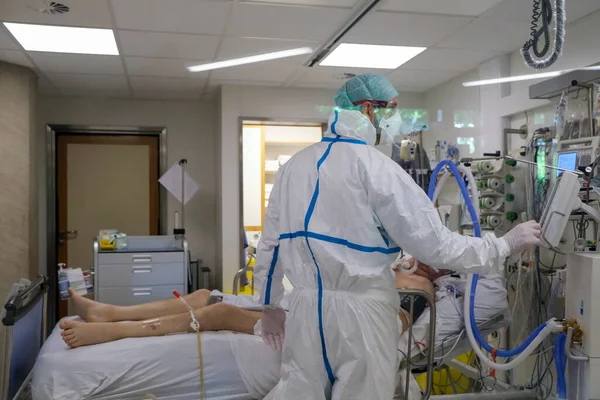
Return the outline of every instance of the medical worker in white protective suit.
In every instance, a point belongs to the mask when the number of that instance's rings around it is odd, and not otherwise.
[[[402,131],[396,90],[383,75],[365,74],[354,77],[343,86],[335,98],[337,107],[329,119],[329,131],[320,143],[308,147],[291,158],[278,172],[265,217],[262,237],[258,247],[255,274],[259,290],[258,299],[264,306],[261,321],[262,338],[275,349],[283,346],[281,380],[266,399],[392,400],[396,381],[399,297],[394,287],[394,278],[390,267],[401,247],[422,262],[431,266],[463,272],[489,273],[500,269],[506,257],[539,242],[539,224],[530,222],[519,225],[500,239],[492,235],[482,239],[462,236],[444,227],[434,206],[425,193],[400,166],[373,147],[379,136],[379,144],[388,143]],[[284,290],[282,280],[285,274],[293,286],[288,317],[279,306]]]

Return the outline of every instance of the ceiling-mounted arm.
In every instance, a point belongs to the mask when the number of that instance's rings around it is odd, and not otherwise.
[[[562,54],[564,42],[566,18],[565,4],[565,0],[554,0],[554,8],[552,8],[552,0],[534,0],[534,9],[532,25],[532,39],[525,43],[520,51],[526,65],[534,69],[544,69],[549,67],[555,63]],[[544,57],[550,49],[550,43],[549,26],[553,16],[555,23],[555,30],[553,50],[549,56],[538,60],[534,60],[531,54],[531,50],[539,57]],[[538,53],[537,46],[539,39],[544,34],[546,42],[543,50]],[[538,31],[538,23],[541,19],[542,26]],[[542,7],[540,12],[540,3]]]

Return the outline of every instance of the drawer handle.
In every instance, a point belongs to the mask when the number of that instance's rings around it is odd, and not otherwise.
[[[132,289],[133,295],[136,296],[151,296],[152,294],[152,289]]]
[[[143,255],[133,255],[132,257],[132,261],[135,263],[142,262],[147,263],[152,262],[152,258],[151,256]]]
[[[134,274],[141,273],[151,273],[152,271],[152,267],[150,266],[144,266],[136,267],[134,266],[132,270],[132,271]]]

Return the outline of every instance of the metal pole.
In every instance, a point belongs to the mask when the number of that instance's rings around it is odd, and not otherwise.
[[[184,233],[182,234],[185,235],[185,216],[184,212],[185,206],[185,167],[187,163],[187,159],[183,159],[181,160],[180,160],[179,164],[181,168],[181,228]]]
[[[593,85],[589,85],[587,90],[588,92],[587,98],[588,108],[588,115],[590,130],[590,137],[594,137],[595,136],[595,132],[594,105],[594,87]]]
[[[423,146],[423,131],[419,131],[419,164],[420,180],[421,186],[423,190],[427,191],[426,183],[425,179],[426,173],[424,173],[424,152],[425,150]]]
[[[413,341],[413,337],[412,322],[414,307],[414,295],[409,295],[410,300],[409,313],[410,320],[407,320],[409,332],[409,339],[407,351],[407,359],[409,363],[406,371],[405,388],[405,399],[408,399],[409,393],[410,379],[411,369],[410,367],[411,353]]]

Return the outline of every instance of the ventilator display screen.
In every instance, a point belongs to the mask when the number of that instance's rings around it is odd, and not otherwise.
[[[573,171],[577,168],[577,152],[571,152],[569,153],[558,153],[558,167],[566,170]],[[557,176],[564,171],[558,170],[557,169]]]

